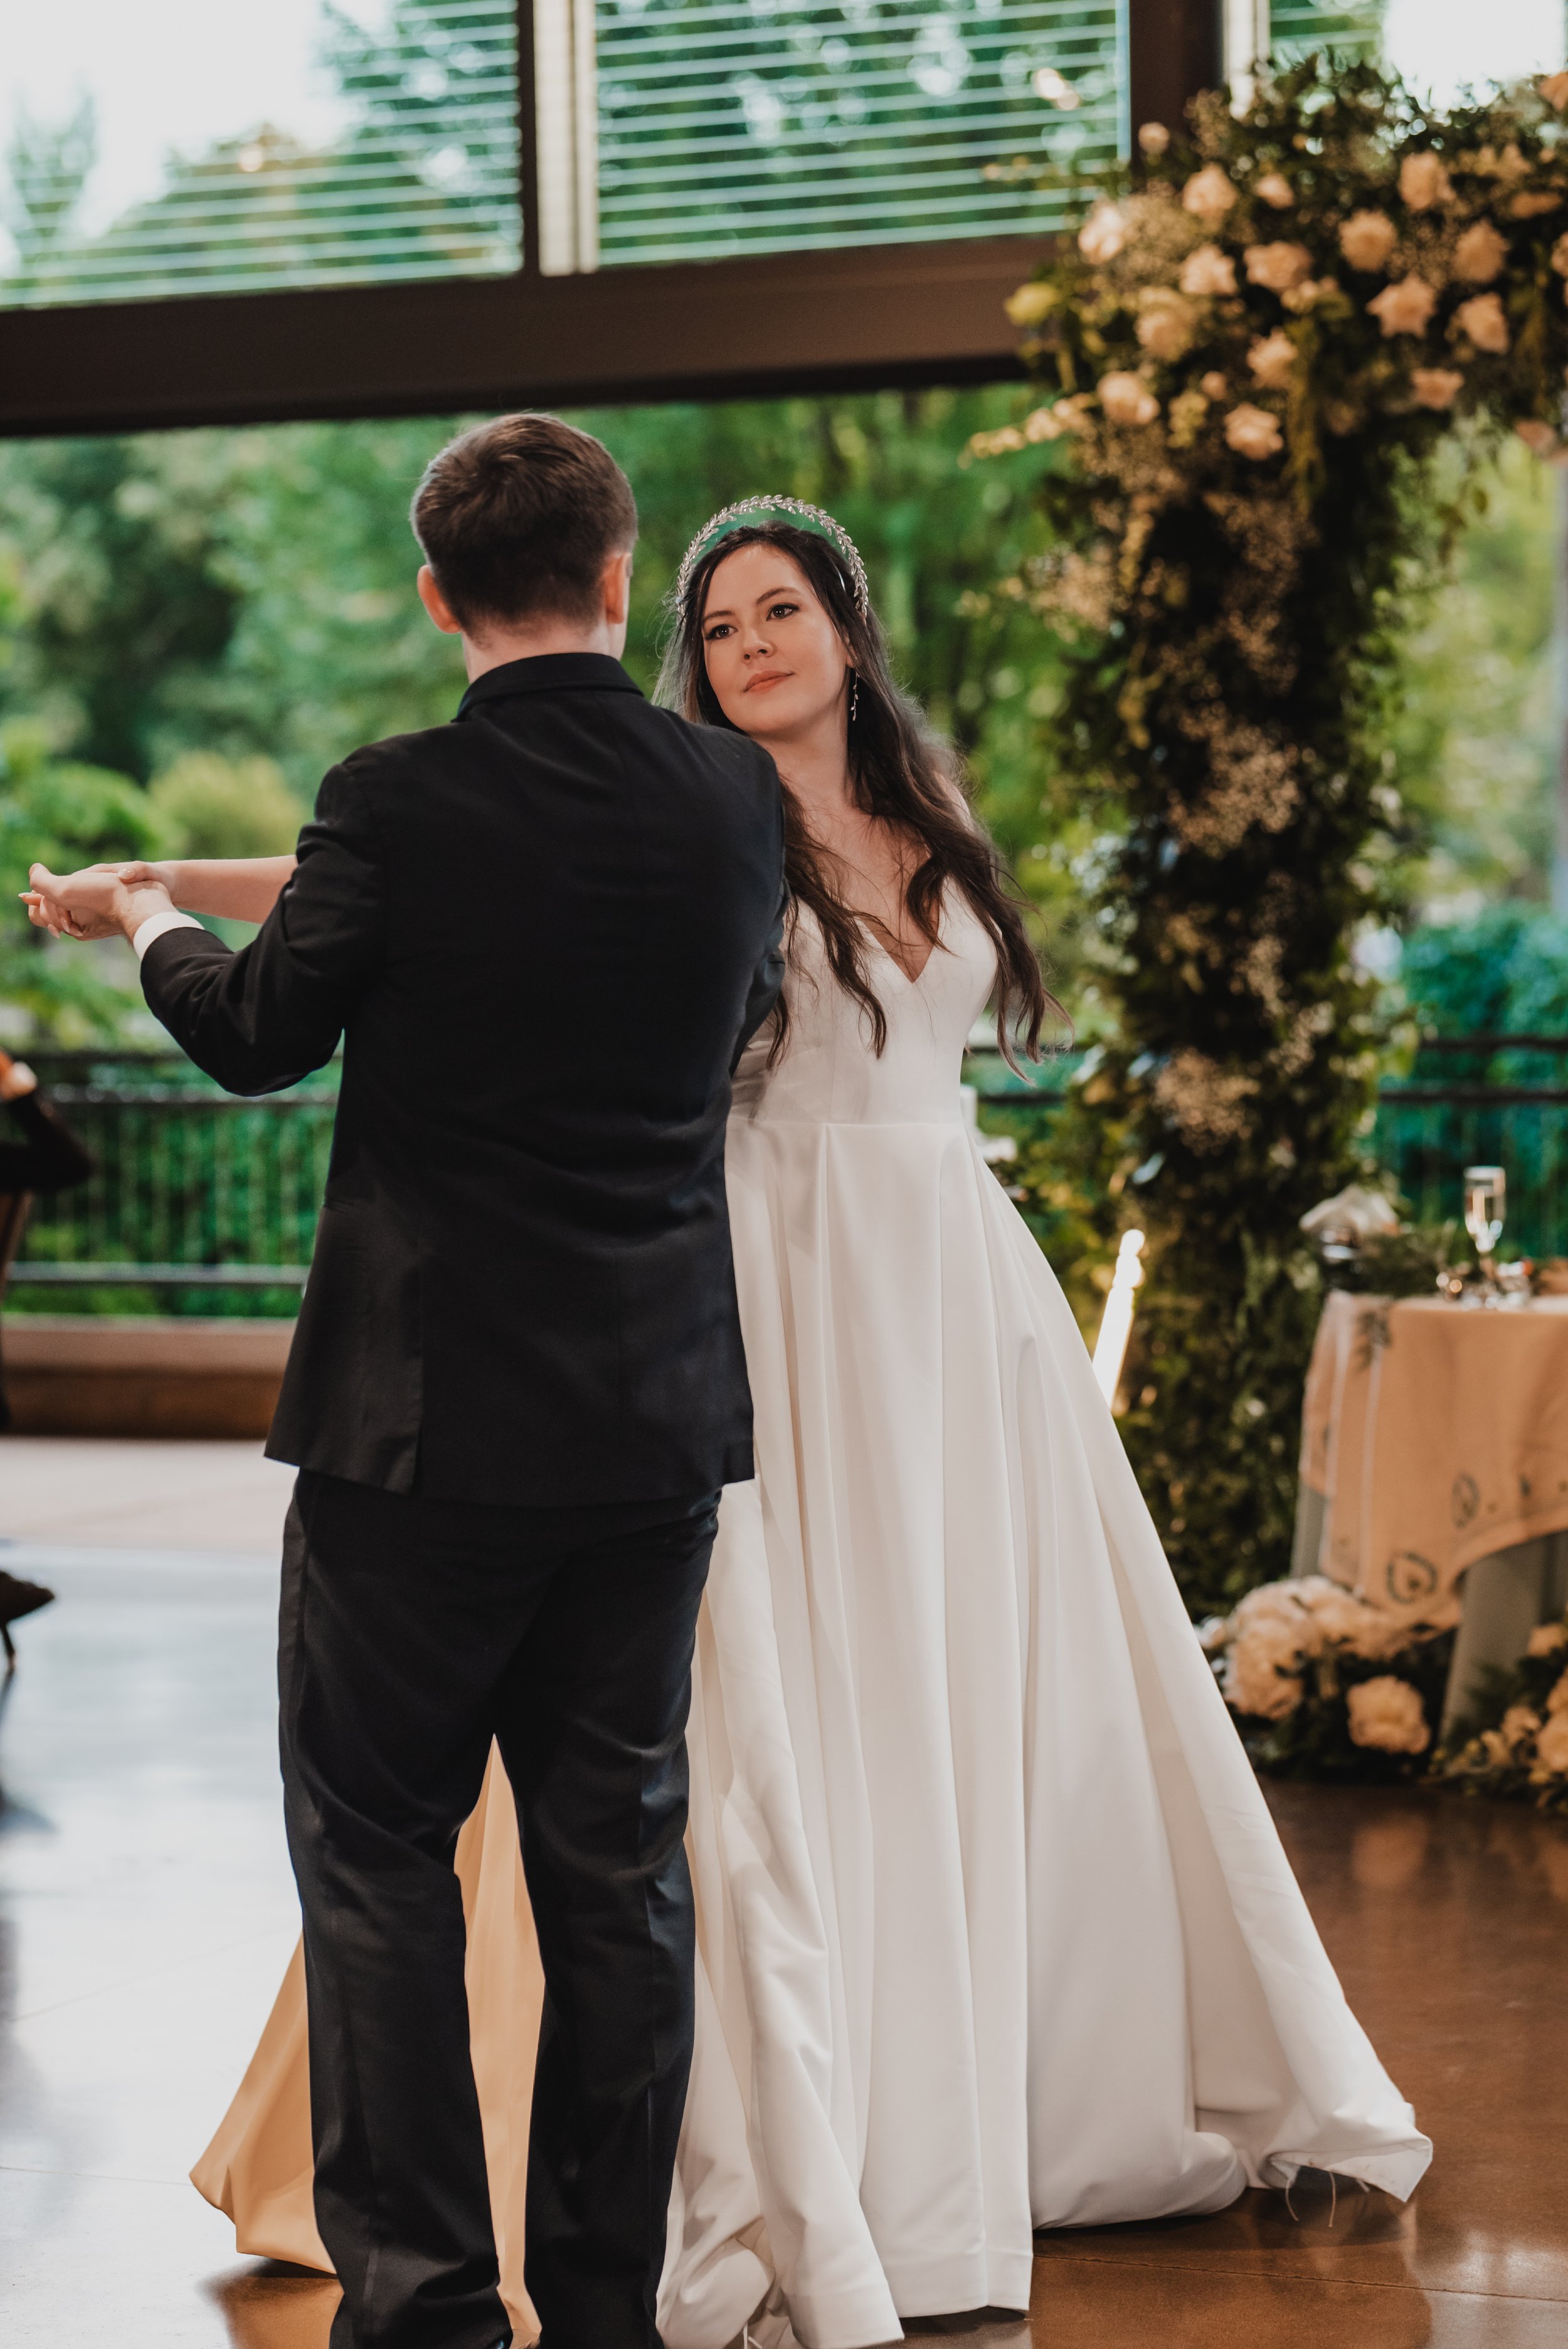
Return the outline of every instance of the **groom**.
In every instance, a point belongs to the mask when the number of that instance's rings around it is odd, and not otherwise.
[[[657,2349],[655,2306],[693,2030],[693,1906],[683,1847],[689,1666],[721,1485],[751,1475],[749,1406],[730,1257],[722,1159],[731,1066],[779,990],[780,792],[772,761],[746,738],[652,709],[621,667],[636,514],[629,485],[599,442],[552,418],[521,414],[469,431],[433,460],[414,502],[421,600],[438,628],[460,635],[470,683],[453,723],[356,750],[325,778],[292,880],[253,943],[233,955],[159,889],[94,874],[34,883],[84,931],[113,923],[134,942],[148,1002],[195,1062],[235,1093],[281,1089],[346,1048],[332,1162],[314,1262],[268,1451],[300,1468],[285,1539],[279,1670],[287,1829],[304,1909],[316,2219],[344,2290],[333,2349],[489,2349],[511,2337],[499,2282],[464,1992],[464,1923],[453,1850],[497,1739],[514,1790],[547,1988],[530,2137],[526,2277],[548,2349]]]

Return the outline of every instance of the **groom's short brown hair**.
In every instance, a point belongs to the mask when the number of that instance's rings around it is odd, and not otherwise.
[[[597,613],[599,585],[607,560],[635,544],[638,519],[630,483],[607,450],[593,437],[550,415],[523,411],[473,428],[446,445],[428,464],[412,502],[411,525],[450,613],[470,632],[488,623],[516,623],[548,614],[589,622]]]

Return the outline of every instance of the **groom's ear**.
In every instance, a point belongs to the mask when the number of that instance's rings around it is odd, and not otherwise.
[[[607,562],[603,575],[603,613],[606,623],[613,628],[625,626],[629,618],[630,591],[634,558],[633,550],[627,549],[612,555]]]
[[[460,636],[463,632],[461,624],[453,614],[441,594],[432,571],[428,564],[421,565],[417,574],[416,586],[419,598],[434,625],[444,633]]]

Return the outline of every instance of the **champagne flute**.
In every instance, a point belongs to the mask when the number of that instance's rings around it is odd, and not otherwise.
[[[1464,1168],[1465,1226],[1477,1253],[1480,1270],[1489,1291],[1495,1287],[1493,1257],[1506,1218],[1506,1175],[1502,1166],[1478,1164]]]

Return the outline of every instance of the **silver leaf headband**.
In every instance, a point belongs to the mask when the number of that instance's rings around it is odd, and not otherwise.
[[[820,507],[794,498],[783,496],[750,496],[717,512],[694,537],[682,562],[675,590],[676,609],[684,616],[693,574],[716,533],[740,518],[753,513],[772,513],[790,516],[815,524],[829,537],[846,562],[854,605],[862,620],[870,616],[869,590],[863,563],[851,537],[837,520]]]

